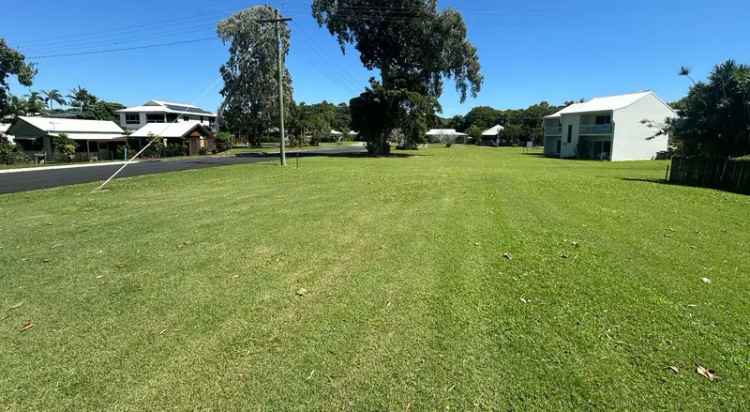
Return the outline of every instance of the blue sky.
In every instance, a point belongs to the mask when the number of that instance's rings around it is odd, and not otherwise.
[[[557,104],[566,100],[652,89],[668,101],[684,96],[689,84],[675,75],[680,65],[692,66],[696,78],[704,78],[716,63],[728,58],[750,64],[750,8],[745,0],[639,0],[606,2],[586,0],[554,1],[442,0],[439,6],[456,8],[463,13],[468,24],[470,40],[478,47],[486,81],[480,96],[461,105],[451,83],[441,100],[445,115],[463,114],[478,104],[502,108],[520,108],[544,100]],[[201,41],[124,52],[32,59],[40,69],[32,89],[57,88],[66,91],[81,84],[99,97],[135,106],[153,98],[189,102],[213,110],[219,106],[221,82],[217,71],[227,56],[226,49],[214,35],[217,21],[252,3],[236,0],[159,0],[146,3],[72,0],[4,0],[4,16],[0,36],[30,57],[85,52],[197,40]],[[297,102],[347,101],[363,89],[372,73],[363,69],[355,52],[343,56],[334,38],[312,20],[309,0],[273,0],[293,21],[292,51],[287,63],[292,74]],[[28,91],[14,84],[13,93],[24,94]]]

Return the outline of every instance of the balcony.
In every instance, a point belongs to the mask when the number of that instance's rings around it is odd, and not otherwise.
[[[561,125],[559,126],[544,127],[544,134],[548,136],[561,136],[562,134],[562,127]]]
[[[613,133],[613,124],[593,124],[583,125],[583,124],[579,126],[579,135],[609,135]]]

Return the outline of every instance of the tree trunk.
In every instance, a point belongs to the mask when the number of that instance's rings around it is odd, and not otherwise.
[[[390,131],[389,133],[384,133],[374,139],[368,140],[367,146],[368,154],[376,156],[390,156],[390,145],[387,140],[387,136],[390,135]]]

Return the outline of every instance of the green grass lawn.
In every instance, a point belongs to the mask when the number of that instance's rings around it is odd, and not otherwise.
[[[117,180],[105,193],[89,194],[94,184],[0,197],[0,410],[425,410],[555,410],[588,409],[659,410],[748,410],[750,401],[750,197],[704,189],[664,185],[650,181],[664,177],[665,162],[608,163],[558,160],[520,154],[520,149],[489,149],[458,146],[414,152],[411,158],[304,158],[301,169],[281,169],[273,162]],[[696,364],[715,370],[721,380],[711,382],[695,373]],[[21,332],[28,319],[34,327]]]

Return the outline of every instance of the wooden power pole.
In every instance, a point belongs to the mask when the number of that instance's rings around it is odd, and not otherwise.
[[[281,166],[287,166],[286,151],[286,136],[284,110],[284,73],[283,52],[283,48],[281,40],[281,23],[285,23],[291,21],[291,18],[282,18],[277,10],[275,13],[275,18],[273,19],[260,20],[260,23],[273,23],[275,27],[277,41],[278,57],[278,71],[279,93],[280,121],[280,150]]]

